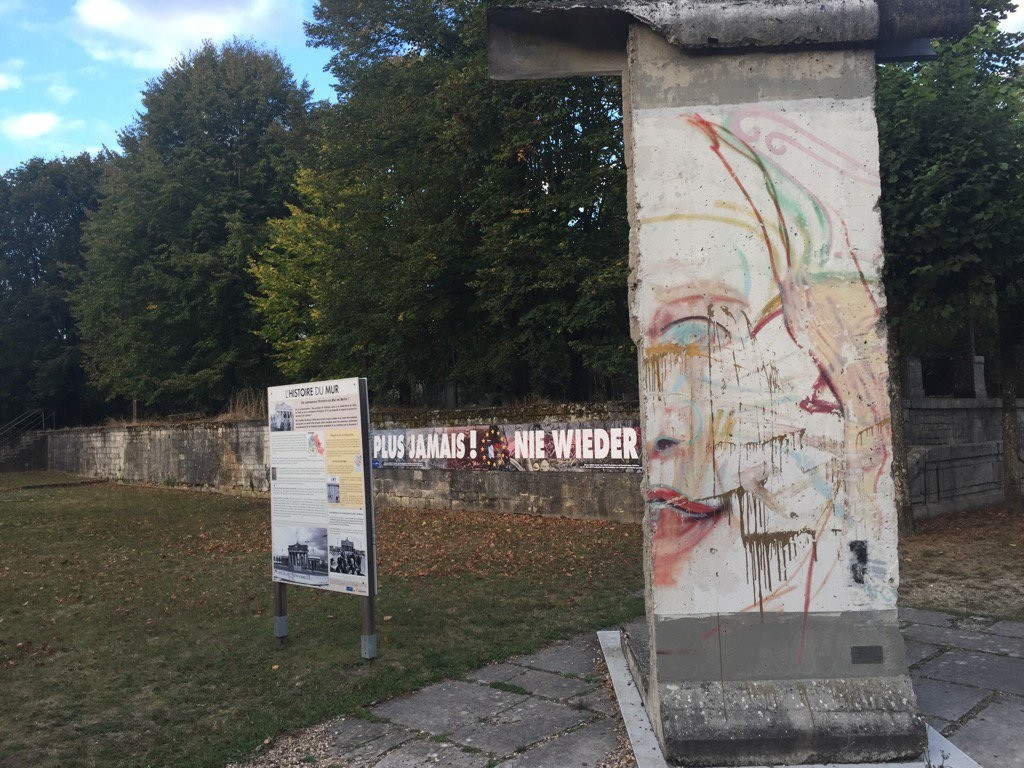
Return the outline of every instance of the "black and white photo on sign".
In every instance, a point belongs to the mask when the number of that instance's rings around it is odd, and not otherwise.
[[[270,428],[271,432],[292,431],[294,428],[294,410],[292,406],[285,402],[275,403],[273,410],[270,415]]]
[[[365,576],[367,572],[367,563],[365,537],[354,533],[341,538],[330,546],[330,569],[332,573]]]
[[[328,504],[340,504],[340,483],[338,477],[328,477],[326,485],[326,499]]]
[[[288,525],[274,525],[272,533],[273,563],[274,576],[278,580],[293,580],[305,583],[326,583],[328,572],[327,528],[323,527]]]

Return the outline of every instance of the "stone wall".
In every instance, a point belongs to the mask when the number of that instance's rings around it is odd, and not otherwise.
[[[374,469],[375,502],[380,505],[392,504],[416,508],[491,509],[502,512],[545,515],[554,514],[568,517],[606,519],[624,522],[641,522],[643,511],[640,492],[641,477],[640,473],[527,472],[504,472]]]
[[[49,434],[49,468],[71,473],[137,483],[198,486],[263,492],[269,490],[267,462],[268,430],[262,421],[206,422],[162,425],[137,425],[59,430]]]
[[[135,483],[176,485],[268,492],[268,430],[262,421],[245,421],[64,429],[49,433],[48,459],[50,468],[71,473]],[[640,522],[642,515],[639,472],[502,472],[392,469],[374,469],[375,504],[380,507],[391,505],[419,508],[490,509],[507,512]],[[553,408],[546,415],[532,412],[511,414],[538,423],[588,419],[635,418],[635,408],[613,406],[589,410]],[[412,419],[417,425],[479,423],[499,414],[476,410],[453,413],[439,413]],[[410,422],[398,420],[402,412],[390,412],[373,425],[378,429]]]
[[[908,415],[905,423],[906,439],[909,446],[934,446],[984,442],[1001,439],[1001,401],[993,398],[975,399],[931,398],[920,397],[904,400]],[[1024,413],[1019,412],[1019,418],[1024,424]]]
[[[915,518],[927,517],[1000,503],[1002,496],[1001,402],[992,398],[966,399],[916,397],[907,399],[906,438],[908,446],[908,482]],[[1018,418],[1024,430],[1024,401],[1018,401]]]
[[[49,467],[72,473],[136,483],[181,485],[267,492],[267,431],[262,421],[208,422],[170,425],[79,428],[49,432],[48,452]],[[378,505],[395,504],[421,508],[473,508],[539,514],[556,511],[567,516],[639,521],[642,515],[639,474],[624,472],[460,472],[441,470],[376,469],[374,473]],[[907,398],[908,479],[915,516],[926,517],[1000,502],[1001,494],[1000,402],[994,399]],[[506,418],[541,423],[591,419],[600,420],[636,418],[635,403],[590,409],[548,408],[545,414],[535,409],[518,413],[486,410],[416,413],[389,410],[377,418],[375,426],[381,428],[409,425],[480,423]],[[45,454],[38,450],[30,456],[35,467],[45,464]],[[28,466],[23,455],[17,467]],[[1024,430],[1024,401],[1020,410]]]

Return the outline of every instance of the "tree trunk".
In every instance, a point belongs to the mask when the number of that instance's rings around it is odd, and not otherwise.
[[[1013,512],[1020,512],[1022,508],[1019,462],[1020,439],[1017,409],[1017,338],[1013,331],[1013,323],[1004,302],[997,299],[997,310],[1002,410],[1003,478],[1003,492],[1005,505]]]
[[[888,331],[888,354],[892,449],[893,453],[891,467],[891,472],[894,486],[899,535],[901,538],[914,532],[915,528],[909,493],[907,455],[904,426],[904,369],[899,351],[897,335],[890,325]]]

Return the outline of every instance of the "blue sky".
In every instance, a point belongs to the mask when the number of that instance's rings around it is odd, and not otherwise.
[[[334,99],[330,76],[322,71],[329,57],[327,51],[306,48],[302,22],[311,18],[314,0],[0,0],[0,174],[35,156],[50,157],[97,151],[104,145],[117,149],[117,131],[131,123],[140,105],[140,94],[149,80],[205,39],[222,42],[234,36],[252,39],[278,51],[299,80],[307,78],[317,99]],[[1024,9],[1009,19],[1006,27],[1019,30],[1024,26]]]
[[[302,22],[312,17],[313,0],[0,0],[0,174],[35,156],[50,157],[98,151],[103,145],[117,149],[117,132],[134,120],[147,79],[152,79],[184,53],[199,46],[205,38],[221,43],[235,36],[251,39],[277,50],[299,80],[308,79],[316,99],[333,99],[332,78],[322,71],[330,56],[327,50],[306,48]]]

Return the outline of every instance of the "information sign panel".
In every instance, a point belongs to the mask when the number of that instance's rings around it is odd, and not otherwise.
[[[272,569],[274,582],[309,586],[367,596],[376,592],[374,529],[366,379],[352,378],[268,387],[268,405],[271,507]]]

